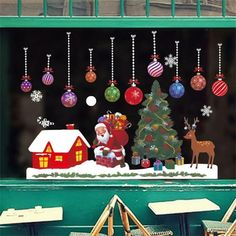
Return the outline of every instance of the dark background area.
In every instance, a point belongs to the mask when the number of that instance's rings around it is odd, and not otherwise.
[[[119,111],[127,116],[132,125],[128,131],[130,140],[126,148],[126,161],[130,163],[134,135],[139,119],[138,111],[143,105],[131,106],[124,101],[124,92],[129,87],[128,82],[131,77],[131,34],[136,34],[135,46],[136,50],[136,77],[140,82],[139,86],[144,94],[149,93],[154,79],[148,75],[147,69],[153,49],[151,29],[1,29],[1,47],[5,53],[1,54],[1,78],[0,82],[1,90],[1,177],[14,177],[25,178],[26,167],[31,167],[31,154],[28,150],[28,146],[43,128],[37,122],[38,116],[43,116],[56,124],[48,129],[63,129],[67,123],[73,123],[83,134],[90,144],[95,137],[94,127],[98,118],[109,110],[113,112]],[[179,74],[183,79],[182,83],[185,87],[185,95],[179,99],[175,99],[169,96],[167,100],[172,111],[170,116],[174,122],[174,127],[177,131],[179,139],[183,139],[184,129],[183,116],[189,117],[191,121],[197,116],[201,119],[197,129],[197,139],[202,140],[212,140],[216,146],[215,164],[219,166],[219,178],[236,178],[236,85],[235,81],[236,47],[236,29],[157,29],[157,52],[160,56],[160,61],[164,67],[164,74],[157,79],[161,86],[162,91],[167,93],[176,69],[164,65],[164,57],[175,54],[175,41],[179,40]],[[75,88],[78,99],[77,105],[72,108],[66,108],[62,106],[60,98],[64,91],[64,87],[67,82],[67,31],[71,31],[71,82]],[[108,81],[111,77],[110,40],[111,35],[115,37],[114,46],[114,72],[121,94],[120,99],[115,103],[108,103],[104,97],[104,92],[108,85]],[[44,96],[42,102],[38,103],[31,102],[30,93],[23,93],[20,89],[21,77],[24,73],[24,52],[23,47],[28,47],[28,73],[32,78],[33,90],[41,90]],[[229,92],[223,97],[217,97],[211,93],[211,87],[218,72],[218,43],[223,43],[222,50],[222,71],[225,75],[225,80],[229,87]],[[203,74],[207,81],[207,86],[202,92],[196,92],[190,86],[190,79],[194,74],[193,70],[197,63],[196,48],[201,48],[201,65],[204,70]],[[47,60],[46,54],[52,54],[51,65],[54,71],[54,83],[50,86],[45,86],[41,80]],[[89,84],[85,79],[86,68],[89,64],[89,53],[88,48],[94,48],[93,55],[93,63],[96,68],[97,79],[95,83]],[[191,163],[191,153],[190,142],[184,140],[182,147],[182,154],[185,159],[185,163]],[[202,117],[200,110],[204,105],[211,106],[214,113],[209,117]],[[90,95],[97,97],[97,104],[93,107],[87,106],[85,100]],[[199,163],[207,163],[207,156],[200,154]],[[93,150],[89,149],[89,158],[93,159]]]

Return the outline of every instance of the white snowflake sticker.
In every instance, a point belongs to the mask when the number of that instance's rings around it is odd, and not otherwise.
[[[41,101],[43,97],[42,92],[38,90],[36,90],[32,91],[32,93],[30,95],[32,101],[35,102],[40,102]]]
[[[166,62],[165,61],[165,65],[170,67],[171,68],[175,65],[177,65],[177,57],[176,57],[171,54],[169,54],[169,56],[164,58]]]
[[[41,125],[42,125],[43,128],[46,128],[52,125],[54,125],[54,122],[52,122],[46,119],[47,118],[42,118],[40,115],[37,119],[37,123]]]
[[[206,116],[209,117],[212,112],[213,114],[212,108],[211,110],[211,106],[208,106],[204,105],[202,109],[201,108],[202,116]]]

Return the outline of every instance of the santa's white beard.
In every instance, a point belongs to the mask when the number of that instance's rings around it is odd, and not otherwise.
[[[103,134],[105,135],[97,135],[98,142],[99,141],[102,143],[107,144],[108,140],[109,142],[110,135],[108,131],[107,131]]]

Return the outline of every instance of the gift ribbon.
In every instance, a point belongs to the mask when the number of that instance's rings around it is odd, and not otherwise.
[[[157,53],[156,55],[151,55],[150,59],[153,59],[151,60],[156,59],[160,59],[160,57]]]
[[[117,85],[117,81],[115,80],[109,80],[108,85]]]
[[[71,85],[66,85],[64,89],[67,90],[74,90],[74,87]]]
[[[223,79],[224,78],[224,74],[216,74],[216,78],[219,79]]]
[[[194,70],[194,72],[203,72],[203,68],[201,67],[195,67]]]
[[[173,81],[182,81],[182,78],[179,76],[174,76],[173,79]]]
[[[132,83],[136,84],[140,84],[140,82],[136,79],[130,79],[128,83],[129,84],[134,84]]]
[[[94,66],[87,66],[86,70],[89,71],[95,71],[96,70]]]
[[[22,80],[31,80],[31,77],[28,75],[23,75],[21,79]]]
[[[51,67],[49,68],[45,67],[43,71],[44,72],[48,72],[53,73],[53,69]]]

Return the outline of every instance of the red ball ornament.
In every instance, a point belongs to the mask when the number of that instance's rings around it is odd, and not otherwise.
[[[96,73],[93,71],[92,70],[88,71],[85,75],[85,78],[87,82],[92,83],[96,81]]]
[[[145,141],[150,142],[152,142],[153,138],[154,137],[150,134],[148,134],[147,136],[146,134]]]
[[[145,168],[149,168],[150,166],[150,160],[148,159],[142,159],[141,164],[142,167]]]
[[[228,89],[228,85],[221,79],[219,79],[213,83],[212,87],[212,91],[214,95],[219,96],[223,96],[227,93]]]
[[[158,108],[156,105],[152,105],[148,107],[150,111],[154,113],[157,112]]]
[[[137,105],[142,102],[143,97],[143,93],[142,90],[135,86],[132,86],[126,90],[125,93],[125,99],[128,104],[133,105]]]
[[[196,75],[192,77],[190,83],[192,88],[197,91],[200,91],[204,89],[206,85],[206,79],[199,73],[196,74]]]

